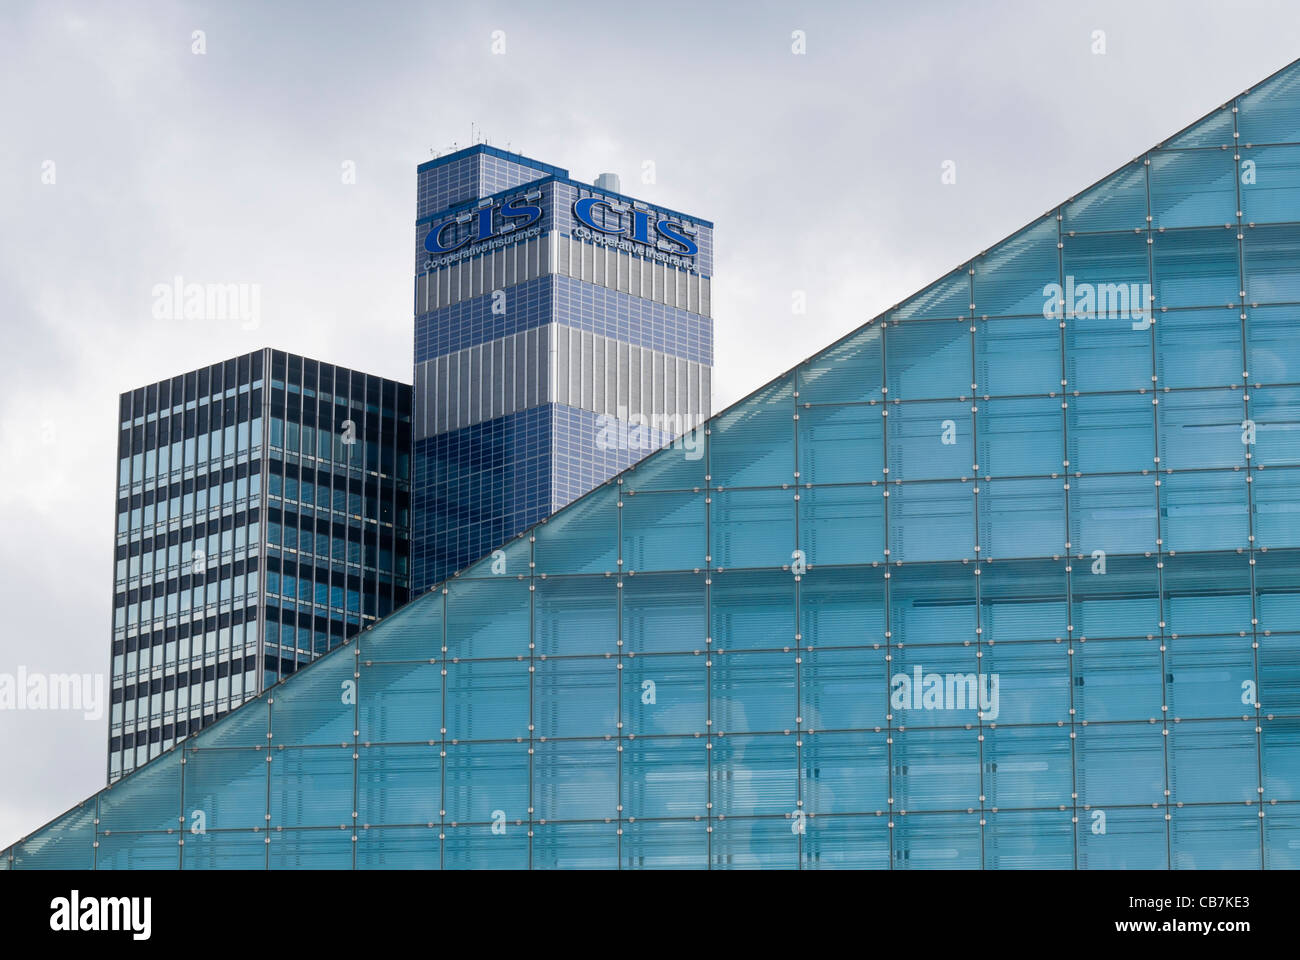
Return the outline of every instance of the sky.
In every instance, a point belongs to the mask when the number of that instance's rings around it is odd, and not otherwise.
[[[715,222],[713,410],[727,406],[1296,58],[1300,8],[1291,0],[1156,0],[1109,2],[860,2],[572,3],[321,2],[105,3],[7,0],[0,9],[0,602],[0,678],[26,672],[98,674],[109,684],[118,393],[265,345],[407,381],[411,380],[415,166],[478,138],[560,167],[586,182],[605,170],[620,173],[624,192]],[[0,709],[0,849],[105,785],[107,713]],[[257,285],[257,317],[194,320],[156,310],[155,286],[185,283]]]

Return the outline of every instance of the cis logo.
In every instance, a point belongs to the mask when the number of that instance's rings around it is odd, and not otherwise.
[[[698,251],[698,247],[691,235],[692,231],[680,222],[665,218],[660,220],[653,211],[638,209],[598,197],[585,197],[574,203],[574,216],[583,226],[602,233],[619,236],[682,256],[694,256]],[[595,215],[596,208],[601,208],[605,212],[599,223]],[[626,223],[624,217],[629,211],[631,215],[631,224]],[[651,230],[657,235],[655,240],[650,240]],[[606,225],[612,219],[616,226]],[[663,246],[665,240],[670,246]]]
[[[526,228],[541,218],[543,209],[532,201],[540,200],[542,195],[540,189],[494,204],[485,204],[474,210],[464,211],[434,226],[425,238],[424,247],[429,254],[445,254],[456,250],[468,243],[485,241],[495,236]],[[458,241],[448,243],[447,236],[458,232],[463,234]],[[449,229],[464,224],[473,224],[472,228],[462,231]]]

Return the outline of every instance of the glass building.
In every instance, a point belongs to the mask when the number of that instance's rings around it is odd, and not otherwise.
[[[620,194],[617,177],[605,173],[594,186],[571,180],[565,170],[484,145],[475,145],[418,167],[414,349],[415,421],[414,580],[417,591],[439,582],[705,419],[710,412],[713,331],[710,310],[712,224]]]
[[[111,782],[157,756],[409,600],[409,502],[410,386],[281,352],[264,349],[124,393],[120,396],[120,417],[108,775]]]
[[[1149,151],[654,454],[506,543],[500,549],[0,854],[9,868],[248,867],[1300,868],[1300,345],[1300,65],[1290,66]]]

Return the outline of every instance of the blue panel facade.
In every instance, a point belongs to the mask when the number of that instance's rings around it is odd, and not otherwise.
[[[569,179],[567,171],[488,147],[476,146],[419,167],[416,239],[415,356],[416,380],[414,584],[417,591],[443,579],[660,445],[598,446],[595,419],[624,422],[605,434],[624,435],[645,415],[654,436],[670,439],[706,418],[714,337],[707,299],[712,266],[712,224]],[[559,326],[578,333],[571,362],[556,357]],[[548,338],[535,346],[518,338],[527,330]],[[618,343],[641,348],[633,358],[620,356]],[[505,448],[517,462],[502,461]]]

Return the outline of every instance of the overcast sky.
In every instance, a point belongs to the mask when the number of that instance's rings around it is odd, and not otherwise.
[[[107,672],[109,664],[117,394],[126,389],[265,345],[408,381],[411,377],[415,165],[471,138],[471,123],[492,143],[568,169],[577,180],[618,171],[626,192],[715,222],[716,412],[1295,58],[1300,9],[1292,0],[1064,2],[654,3],[394,3],[24,3],[7,0],[0,10],[0,304],[4,376],[0,376],[0,671]],[[104,785],[107,719],[73,713],[0,710],[0,848]],[[153,286],[184,282],[260,284],[259,323],[154,318]],[[807,315],[792,317],[792,294],[806,290]],[[944,161],[955,163],[956,184],[940,182]],[[795,30],[805,33],[806,53],[793,53]],[[651,160],[656,182],[641,182]]]

